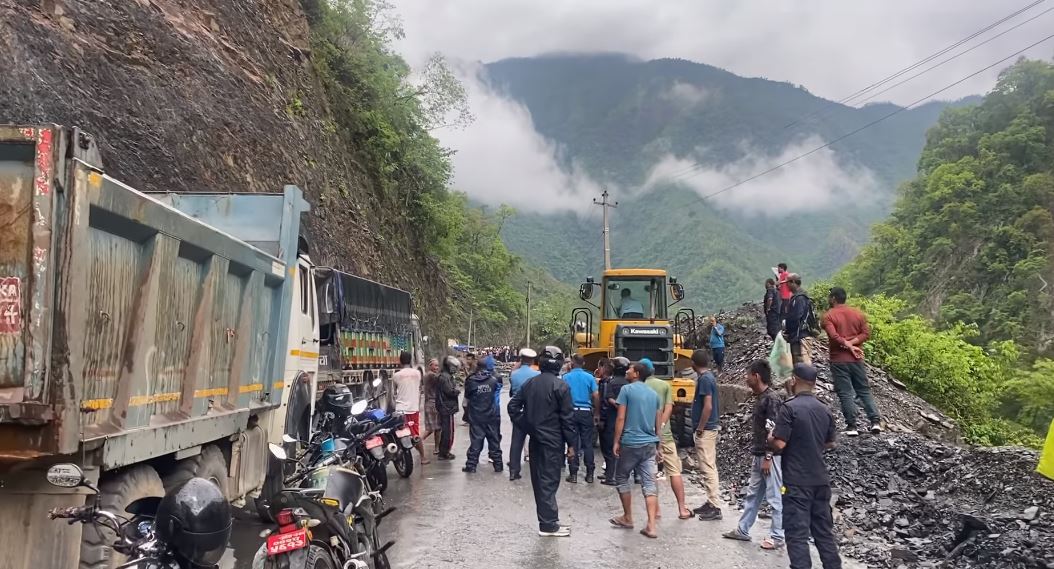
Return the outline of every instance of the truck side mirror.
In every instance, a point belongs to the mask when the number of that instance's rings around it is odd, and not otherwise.
[[[580,298],[584,301],[591,299],[593,295],[593,283],[587,282],[580,285],[579,292]]]
[[[670,284],[671,292],[673,298],[678,302],[682,301],[685,297],[685,293],[683,285],[675,282]]]

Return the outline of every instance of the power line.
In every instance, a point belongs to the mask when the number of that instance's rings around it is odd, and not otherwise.
[[[858,103],[865,103],[886,92],[918,77],[966,54],[1026,24],[1031,22],[1048,13],[1054,11],[1054,7],[1051,7],[1001,32],[982,42],[977,44],[922,71],[872,94]]]
[[[844,105],[874,89],[911,71],[929,62],[1019,15],[1044,2],[1046,0],[1036,0],[1031,3],[994,22],[958,41],[880,80],[841,99],[835,103],[828,104],[815,111],[784,126],[784,129],[789,128],[826,111],[838,104]]]
[[[999,60],[907,105],[885,115],[834,139],[765,170],[709,194],[700,197],[703,201],[736,188],[813,154],[905,111],[949,89],[956,86],[1017,56],[1041,44],[1054,38],[1054,33]],[[701,165],[697,165],[699,170],[704,167]],[[686,178],[696,174],[689,174]]]

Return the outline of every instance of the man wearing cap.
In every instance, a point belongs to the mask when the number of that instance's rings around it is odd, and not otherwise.
[[[784,331],[785,338],[790,345],[794,364],[803,363],[811,364],[810,343],[811,339],[808,327],[808,319],[813,310],[812,301],[805,293],[801,286],[802,282],[800,275],[792,273],[787,276],[787,284],[792,292],[792,296],[788,302]]]
[[[829,409],[815,397],[814,391],[817,374],[816,368],[809,364],[799,363],[794,365],[792,377],[787,386],[793,396],[784,404],[777,417],[775,426],[769,438],[771,447],[782,455],[783,490],[782,503],[787,552],[791,569],[808,569],[812,567],[809,548],[809,536],[813,539],[824,569],[841,569],[842,565],[833,531],[833,519],[830,501],[832,495],[829,475],[824,460],[824,451],[835,445],[835,421]]]
[[[518,394],[526,382],[541,373],[533,368],[537,354],[533,349],[524,348],[519,351],[520,359],[519,366],[510,373],[510,400]],[[521,464],[526,436],[526,432],[514,423],[512,433],[512,439],[510,449],[509,468],[511,481],[521,479]]]
[[[577,483],[580,457],[586,468],[585,482],[594,483],[595,460],[593,446],[594,426],[597,419],[596,415],[599,411],[599,398],[596,377],[583,369],[586,360],[580,355],[575,353],[571,358],[571,369],[562,378],[568,385],[571,394],[576,432],[575,456],[569,460],[569,475],[565,481],[573,484]]]

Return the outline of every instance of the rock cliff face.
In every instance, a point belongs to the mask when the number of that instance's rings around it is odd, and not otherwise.
[[[0,10],[0,123],[55,123],[80,127],[97,137],[107,173],[136,188],[153,191],[277,192],[287,183],[302,187],[313,207],[305,229],[312,242],[312,256],[316,261],[411,290],[425,326],[436,325],[446,294],[441,272],[425,257],[423,244],[382,206],[353,152],[342,143],[328,114],[326,97],[312,66],[308,23],[297,0],[2,0]]]

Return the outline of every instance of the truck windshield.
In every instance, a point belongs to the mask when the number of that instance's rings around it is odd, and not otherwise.
[[[604,279],[605,293],[605,301],[604,318],[610,320],[624,319],[661,320],[666,320],[667,316],[665,292],[665,277],[646,277],[640,278],[618,277]]]

